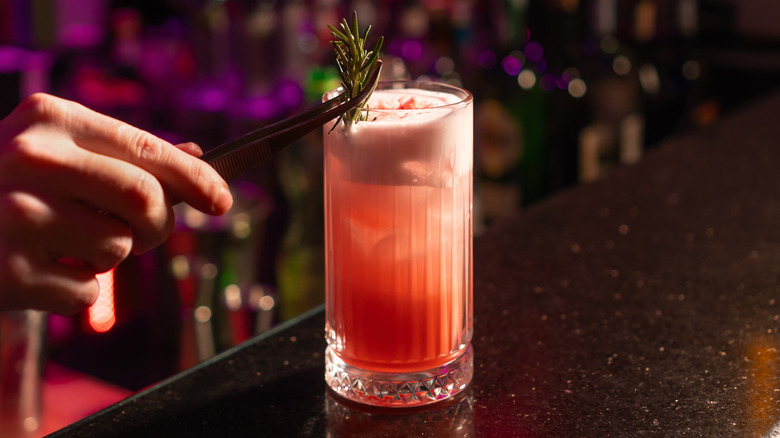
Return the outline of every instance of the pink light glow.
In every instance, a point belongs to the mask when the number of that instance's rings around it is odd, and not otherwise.
[[[96,302],[91,305],[88,310],[89,320],[90,327],[96,331],[101,333],[106,332],[112,328],[116,321],[115,315],[114,296],[114,268],[108,271],[95,276],[100,286],[100,291]]]

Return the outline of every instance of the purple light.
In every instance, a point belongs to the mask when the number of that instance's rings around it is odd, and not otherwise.
[[[44,70],[48,68],[51,62],[48,54],[43,52],[29,52],[25,64],[25,68],[28,70]]]
[[[69,23],[60,32],[60,41],[64,46],[74,48],[86,48],[98,46],[101,42],[104,34],[103,30],[100,26],[93,24],[87,24]]]
[[[562,76],[559,76],[555,77],[555,85],[560,89],[564,90],[568,88],[568,84],[569,80]]]
[[[219,111],[225,108],[227,101],[227,97],[222,90],[208,86],[202,86],[204,87],[195,88],[185,91],[181,97],[185,106],[201,111]]]
[[[547,67],[547,65],[546,60],[542,59],[536,64],[536,69],[538,73],[542,73],[546,71]]]
[[[510,56],[506,56],[502,61],[502,67],[507,74],[511,76],[515,76],[515,75],[519,74],[522,69],[522,63],[517,58]]]
[[[536,62],[541,60],[543,56],[543,48],[540,43],[534,42],[530,42],[525,46],[524,52],[527,58],[532,61]]]
[[[478,56],[477,61],[480,67],[486,70],[491,69],[495,65],[496,61],[496,57],[495,53],[489,50],[486,50],[481,52]]]
[[[291,81],[285,81],[278,83],[276,91],[276,98],[283,106],[291,108],[296,107],[302,103],[304,98],[303,91],[298,83]]]
[[[275,116],[277,107],[273,99],[267,96],[255,97],[246,101],[245,106],[246,112],[252,117],[261,120],[270,119]]]
[[[220,90],[211,89],[205,91],[200,97],[201,108],[211,111],[216,111],[220,110],[225,107],[226,102],[226,98],[225,93]]]
[[[0,47],[0,73],[8,73],[18,71],[21,66],[23,54],[22,50],[12,47]]]
[[[403,43],[402,48],[402,54],[404,58],[411,61],[415,61],[420,59],[422,55],[422,46],[419,41],[410,40]]]

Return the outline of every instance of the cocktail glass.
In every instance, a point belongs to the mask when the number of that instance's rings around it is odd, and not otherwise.
[[[465,390],[473,375],[472,328],[472,260],[473,96],[466,90],[440,83],[406,81],[380,83],[371,100],[366,121],[350,125],[327,123],[324,128],[324,143],[326,287],[326,382],[331,389],[346,399],[371,405],[395,407],[419,406],[450,398]],[[326,100],[339,91],[326,93]]]

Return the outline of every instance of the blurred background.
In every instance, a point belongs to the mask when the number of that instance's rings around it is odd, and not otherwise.
[[[195,141],[206,150],[242,133],[307,108],[338,83],[328,29],[356,10],[362,25],[372,24],[371,36],[384,35],[385,78],[431,79],[464,87],[475,95],[475,229],[478,234],[503,216],[518,213],[558,191],[598,179],[612,167],[633,164],[667,136],[713,124],[727,111],[774,88],[780,69],[780,3],[770,0],[228,0],[0,0],[0,118],[6,115],[26,95],[40,90],[73,100],[147,130],[172,142]],[[162,248],[128,260],[101,278],[102,296],[90,310],[71,318],[48,316],[47,360],[133,392],[189,367],[324,302],[321,133],[316,131],[232,185],[238,203],[227,217],[212,219],[181,207],[175,234]]]

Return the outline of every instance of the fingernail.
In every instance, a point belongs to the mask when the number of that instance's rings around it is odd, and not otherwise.
[[[233,202],[232,195],[229,188],[226,184],[222,183],[218,183],[220,188],[214,203],[211,207],[212,213],[217,214],[222,214],[228,211],[231,207]]]
[[[193,142],[189,142],[189,146],[193,155],[199,157],[203,155],[203,151],[201,147],[197,144]]]

